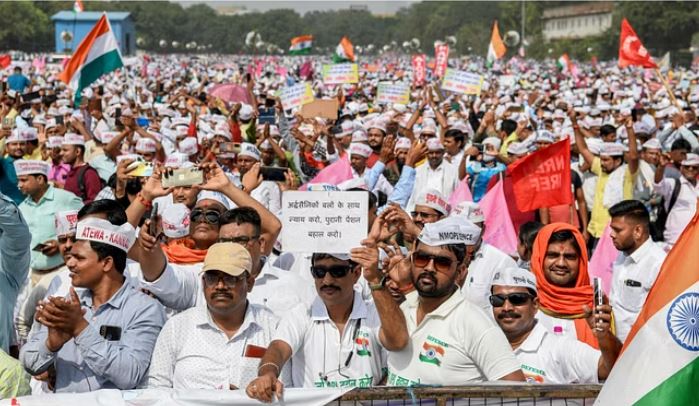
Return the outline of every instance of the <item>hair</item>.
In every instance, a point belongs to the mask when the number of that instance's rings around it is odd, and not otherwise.
[[[582,249],[578,244],[574,234],[571,230],[560,230],[552,233],[550,238],[548,244],[554,243],[558,243],[571,242],[578,256],[582,256]]]
[[[444,246],[448,249],[448,250],[454,254],[457,260],[457,265],[459,265],[463,263],[466,257],[467,250],[467,246],[464,244],[448,244]]]
[[[609,208],[608,211],[612,218],[619,217],[624,217],[638,223],[640,223],[646,228],[650,226],[650,217],[647,209],[640,200],[624,200]]]
[[[456,142],[460,142],[463,144],[465,140],[465,138],[464,133],[457,129],[450,129],[444,134],[445,139],[446,137],[453,138]]]
[[[85,151],[85,146],[83,145],[74,145],[75,148],[78,149],[79,152],[77,153],[82,157],[84,157]]]
[[[29,176],[33,176],[37,179],[41,177],[45,178],[44,179],[44,183],[47,183],[48,185],[48,181],[49,181],[47,176],[43,174],[34,174]]]
[[[671,151],[682,150],[691,151],[692,149],[690,143],[686,140],[682,138],[681,138],[674,141],[671,146]]]
[[[616,129],[613,125],[607,124],[606,124],[600,127],[600,135],[603,136],[616,133]]]
[[[339,260],[339,259],[328,253],[313,253],[312,256],[311,261],[311,265],[314,266],[316,262],[316,261],[325,259],[334,258]],[[347,260],[352,268],[356,267],[358,264],[350,259]]]
[[[543,224],[539,222],[535,221],[530,221],[521,225],[519,231],[518,235],[518,239],[526,248],[528,252],[531,252],[536,238],[540,230],[543,226]]]
[[[126,267],[127,253],[121,249],[105,243],[90,241],[90,245],[93,251],[95,251],[100,261],[108,257],[112,257],[114,264],[115,268],[121,273],[123,273]]]
[[[127,221],[126,213],[124,209],[116,200],[106,199],[101,199],[90,202],[81,208],[78,213],[78,220],[80,220],[86,216],[99,214],[106,215],[108,221],[113,224],[119,226],[125,224]]]
[[[361,188],[349,188],[351,189],[347,189],[347,191],[358,192],[363,192],[368,193],[369,199],[369,209],[373,209],[373,208],[377,207],[378,202],[378,198],[377,197],[374,193]]]
[[[261,232],[261,219],[257,211],[250,207],[238,207],[226,211],[221,215],[219,223],[221,227],[225,225],[234,223],[238,225],[247,224],[251,224],[258,236]]]
[[[27,143],[32,145],[36,147],[38,147],[39,143],[38,139],[34,139],[36,140],[31,140],[27,141]]]
[[[501,131],[505,131],[508,135],[515,131],[517,127],[517,123],[513,120],[509,119],[506,119],[502,121],[501,126]]]

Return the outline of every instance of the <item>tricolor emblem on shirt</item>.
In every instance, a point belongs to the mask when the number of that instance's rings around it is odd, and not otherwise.
[[[368,338],[364,337],[357,337],[355,341],[357,345],[357,352],[356,352],[358,356],[371,356],[371,352],[369,349],[369,342]]]
[[[441,357],[443,357],[445,352],[444,348],[442,346],[435,344],[431,344],[427,342],[423,342],[423,350],[419,355],[419,360],[423,362],[433,364],[437,366],[441,366]]]

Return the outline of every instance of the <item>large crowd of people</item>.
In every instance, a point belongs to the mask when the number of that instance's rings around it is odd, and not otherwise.
[[[481,94],[464,95],[442,90],[431,68],[424,83],[416,83],[409,57],[383,56],[360,62],[358,83],[324,84],[322,65],[332,63],[325,57],[198,56],[134,56],[121,69],[100,78],[78,96],[58,78],[61,66],[5,70],[0,110],[0,303],[0,398],[104,389],[164,388],[241,390],[253,398],[268,402],[288,388],[456,385],[499,380],[560,384],[597,383],[607,378],[667,254],[697,210],[699,164],[699,73],[694,69],[676,69],[667,87],[640,68],[618,69],[613,62],[582,66],[575,74],[560,71],[554,63],[513,58],[488,67],[481,58],[452,58],[448,66],[484,75]],[[329,253],[284,251],[281,194],[291,190],[348,191],[369,196],[367,239],[351,251]],[[532,153],[569,138],[571,182],[559,191],[573,194],[572,204],[519,211],[507,168]],[[484,240],[487,217],[479,203],[501,181],[510,220],[519,240],[516,253]],[[299,108],[286,109],[278,91],[302,81],[310,84],[315,99],[337,100],[337,118],[310,117]],[[617,252],[607,293],[596,302],[590,258],[607,230]],[[377,103],[378,83],[404,83],[410,88],[409,103]],[[347,163],[349,177],[333,182],[313,180],[338,163]],[[473,198],[454,201],[453,194],[465,181]],[[219,86],[235,87],[238,99],[212,94]]]

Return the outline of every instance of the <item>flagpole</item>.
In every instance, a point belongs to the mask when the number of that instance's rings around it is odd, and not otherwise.
[[[666,79],[658,67],[654,68],[656,74],[661,81],[667,92],[673,104],[679,109],[681,109],[681,108],[677,100]]]

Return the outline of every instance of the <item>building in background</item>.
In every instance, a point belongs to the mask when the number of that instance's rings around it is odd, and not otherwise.
[[[578,4],[552,8],[545,10],[543,14],[543,36],[546,41],[565,39],[577,39],[592,36],[600,35],[612,26],[612,20],[613,2],[589,2],[591,3]]]
[[[73,11],[61,11],[51,17],[54,23],[55,31],[55,53],[72,53],[101,17],[102,12],[84,12],[76,13]],[[108,12],[107,16],[119,46],[122,55],[133,55],[136,51],[136,39],[135,24],[129,12]]]

